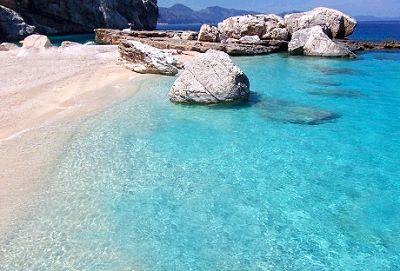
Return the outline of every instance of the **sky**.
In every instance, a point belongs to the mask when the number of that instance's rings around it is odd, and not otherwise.
[[[220,6],[228,8],[241,9],[264,12],[279,13],[279,12],[295,10],[308,10],[320,6],[335,8],[354,16],[361,15],[373,15],[379,17],[400,17],[400,0],[158,0],[159,6],[168,7],[174,4],[179,3],[186,5],[196,10],[211,6]]]

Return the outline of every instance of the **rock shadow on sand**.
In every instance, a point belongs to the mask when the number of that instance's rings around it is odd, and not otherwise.
[[[261,110],[262,117],[268,120],[285,123],[299,124],[304,125],[317,125],[332,121],[341,117],[341,115],[331,111],[325,110],[310,106],[299,104],[294,102],[276,99],[272,98],[268,98],[268,99],[261,102],[257,105]]]

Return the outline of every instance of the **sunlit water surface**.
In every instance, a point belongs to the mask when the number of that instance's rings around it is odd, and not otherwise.
[[[249,76],[253,93],[249,105],[228,107],[184,106],[171,104],[166,97],[174,78],[165,77],[145,83],[137,95],[86,122],[66,146],[43,193],[38,194],[32,211],[0,245],[0,270],[210,270],[400,270],[400,53],[367,53],[354,60],[333,60],[275,55],[234,59]],[[327,113],[330,117],[312,121]]]

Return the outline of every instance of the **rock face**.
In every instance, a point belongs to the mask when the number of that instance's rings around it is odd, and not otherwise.
[[[348,48],[343,45],[336,43],[330,39],[321,26],[316,26],[306,29],[299,30],[293,33],[292,38],[288,46],[289,53],[295,55],[301,55],[330,57],[337,57],[352,56],[353,54]]]
[[[261,39],[268,40],[288,40],[288,33],[285,27],[284,22],[282,18],[276,15],[270,14],[272,15],[251,15],[231,17],[225,20],[218,25],[219,32],[228,38],[240,39],[245,36],[257,36]]]
[[[183,68],[183,65],[179,62],[171,55],[151,46],[142,43],[137,41],[124,40],[119,44],[118,49],[120,56],[119,61],[128,69],[140,73],[162,74],[167,75],[176,75],[178,72],[178,68]]]
[[[217,27],[208,25],[207,24],[203,24],[201,27],[198,37],[198,40],[201,41],[212,42],[216,42],[220,41],[220,37],[219,32]]]
[[[157,0],[83,0],[79,1],[73,0],[8,0],[0,0],[0,4],[15,10],[24,18],[27,23],[36,26],[36,31],[42,34],[71,33],[77,33],[92,32],[94,28],[102,27],[123,29],[128,27],[130,23],[134,29],[155,29],[158,15]]]
[[[233,63],[228,55],[220,51],[210,50],[203,54],[195,57],[191,66],[187,67],[185,71],[180,75],[170,90],[169,97],[172,102],[181,103],[188,103],[207,104],[231,102],[247,100],[249,96],[249,81],[246,75],[237,67]]]
[[[17,40],[31,34],[35,31],[35,27],[27,24],[21,16],[16,12],[10,9],[0,5],[0,40]]]
[[[254,35],[256,36],[245,36],[239,39],[241,40],[238,40],[242,43],[247,44],[256,44],[260,42],[261,40],[258,36]]]
[[[52,45],[50,41],[47,37],[48,36],[34,34],[27,37],[22,41],[23,45],[22,48],[25,49],[44,49],[52,47]]]
[[[286,27],[291,34],[299,30],[308,28],[319,25],[320,26],[326,26],[330,31],[329,36],[335,38],[345,38],[353,33],[357,24],[356,20],[345,14],[337,10],[320,7],[308,12],[301,13],[297,13],[286,15],[284,19]]]

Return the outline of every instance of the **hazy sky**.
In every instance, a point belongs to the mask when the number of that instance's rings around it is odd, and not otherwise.
[[[268,12],[278,12],[294,10],[307,10],[318,6],[322,6],[336,8],[353,15],[373,15],[383,17],[396,17],[400,16],[400,0],[159,0],[159,6],[163,6],[167,7],[177,3],[182,3],[194,9],[200,9],[205,7],[218,5],[223,7]]]

